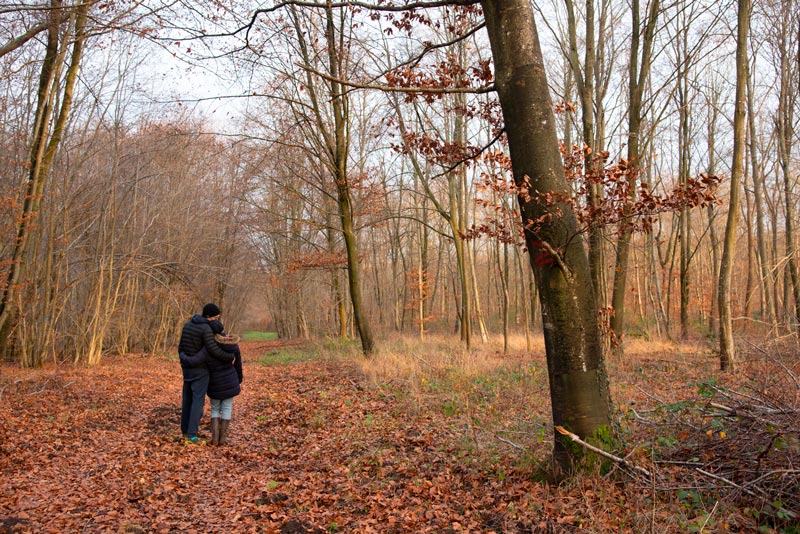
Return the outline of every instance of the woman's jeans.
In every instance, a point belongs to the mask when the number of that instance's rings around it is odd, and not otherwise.
[[[203,413],[205,399],[210,377],[209,372],[207,368],[183,368],[183,384],[181,426],[182,434],[192,437],[196,436]]]
[[[216,418],[218,417],[224,420],[231,420],[232,418],[233,397],[221,400],[217,399],[210,399],[211,411],[211,418]]]

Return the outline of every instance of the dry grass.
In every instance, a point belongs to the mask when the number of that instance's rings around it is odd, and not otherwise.
[[[727,475],[738,466],[726,464],[726,445],[763,451],[771,447],[768,440],[755,441],[753,428],[747,434],[732,422],[699,411],[707,401],[706,384],[717,384],[721,391],[770,391],[796,414],[799,401],[797,340],[768,344],[744,343],[741,348],[742,370],[737,374],[721,374],[716,354],[706,339],[677,344],[669,341],[628,339],[623,357],[609,357],[607,364],[614,403],[618,408],[627,448],[619,454],[627,455],[659,476],[658,485],[630,479],[621,492],[599,473],[586,473],[558,491],[566,495],[584,495],[584,510],[601,518],[624,502],[631,515],[624,520],[631,532],[744,531],[759,523],[770,533],[776,512],[734,486],[700,476],[690,460],[704,451],[709,451],[709,469]],[[497,337],[484,344],[478,340],[469,352],[455,336],[430,335],[423,339],[399,335],[385,340],[375,357],[360,360],[361,370],[371,385],[401,393],[419,413],[435,413],[448,428],[463,455],[480,462],[533,470],[548,458],[552,447],[552,425],[544,343],[538,335],[528,350],[524,336],[512,337],[508,353],[502,352],[502,338]],[[776,459],[771,468],[778,469],[781,462],[797,460],[796,440],[788,449],[770,455]],[[773,493],[785,502],[790,501],[784,488],[777,486]],[[653,463],[659,458],[671,458],[678,465]],[[724,421],[728,433],[721,433],[713,425]],[[788,428],[792,440],[796,439],[797,430]],[[765,486],[764,495],[773,489]],[[769,437],[766,430],[758,435]]]
[[[458,337],[433,334],[423,338],[396,335],[384,340],[376,357],[362,360],[362,368],[365,374],[374,384],[399,379],[414,382],[423,378],[454,370],[465,376],[476,376],[490,374],[500,369],[537,359],[535,355],[544,356],[544,343],[541,336],[531,337],[531,350],[526,347],[525,337],[520,335],[510,337],[508,354],[502,353],[502,338],[494,337],[484,344],[478,340],[472,350],[467,351]]]

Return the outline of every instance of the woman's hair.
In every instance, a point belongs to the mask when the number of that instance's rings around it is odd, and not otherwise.
[[[217,320],[212,320],[214,321],[209,321],[209,325],[210,325],[213,333],[216,334],[222,334],[224,331],[224,327],[221,321]]]

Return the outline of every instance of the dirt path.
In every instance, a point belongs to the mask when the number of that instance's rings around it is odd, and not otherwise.
[[[258,366],[258,355],[273,346],[263,343],[244,347],[245,377],[242,394],[236,399],[229,447],[186,447],[179,438],[181,373],[177,362],[163,357],[134,355],[108,357],[98,368],[50,367],[32,372],[4,366],[0,378],[2,421],[0,431],[0,534],[8,532],[173,532],[222,533],[245,532],[523,532],[551,522],[534,520],[532,509],[542,519],[551,514],[542,504],[542,488],[510,468],[501,474],[472,465],[469,458],[457,457],[453,430],[435,414],[419,413],[403,399],[381,389],[366,387],[353,362],[320,360],[275,367]],[[208,407],[201,427],[207,435]]]

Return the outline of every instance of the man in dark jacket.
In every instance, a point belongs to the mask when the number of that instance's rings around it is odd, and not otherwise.
[[[207,365],[191,366],[181,356],[181,364],[183,375],[183,383],[181,429],[184,439],[184,443],[190,445],[205,445],[205,441],[197,437],[198,428],[203,412],[205,397],[209,382],[209,373]],[[223,351],[216,341],[209,322],[220,318],[220,310],[215,304],[211,303],[204,305],[201,315],[194,315],[183,327],[178,349],[180,354],[187,356],[192,356],[204,349],[208,356],[229,365],[233,363],[234,357],[231,353]]]

